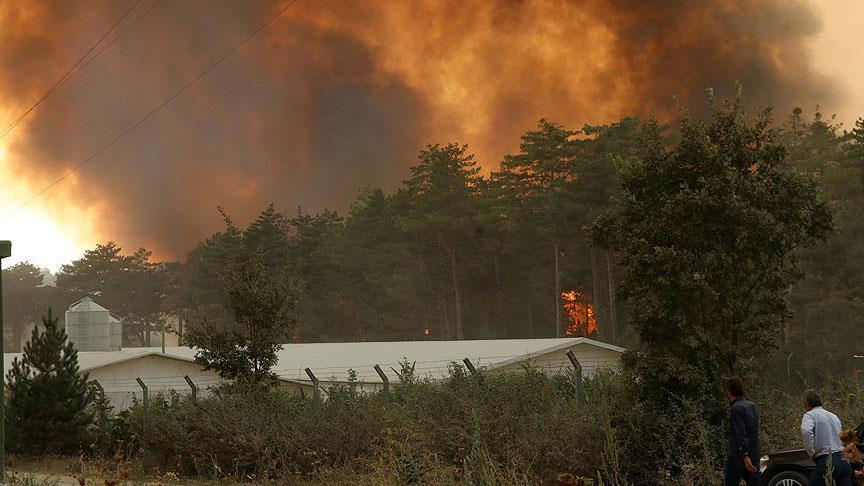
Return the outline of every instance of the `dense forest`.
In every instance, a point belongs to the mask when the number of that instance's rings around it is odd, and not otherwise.
[[[519,151],[504,157],[497,170],[485,175],[466,144],[426,145],[400,188],[365,187],[345,214],[327,210],[315,214],[266,208],[245,228],[230,218],[230,208],[220,208],[225,227],[196,246],[182,262],[155,262],[149,250],[126,251],[110,241],[86,252],[83,257],[62,267],[53,286],[42,286],[42,271],[26,262],[4,270],[7,351],[19,350],[30,328],[52,306],[60,317],[69,304],[89,294],[124,320],[125,345],[149,345],[152,333],[169,325],[179,332],[204,322],[227,327],[234,321],[224,308],[224,270],[232,263],[253,257],[265,267],[268,279],[288,290],[294,324],[286,342],[326,341],[519,338],[585,335],[630,347],[638,342],[626,300],[619,295],[621,257],[619,249],[596,244],[595,221],[622,200],[622,171],[633,161],[646,157],[648,131],[659,133],[663,144],[677,143],[681,132],[629,117],[609,125],[586,125],[578,131],[546,120],[522,136]],[[833,216],[833,229],[826,243],[794,252],[805,277],[788,290],[792,309],[773,334],[785,352],[776,354],[777,365],[809,378],[854,363],[852,356],[860,353],[864,299],[864,118],[848,131],[818,112],[809,120],[797,109],[768,128],[787,147],[785,169],[814,179]],[[807,357],[818,353],[832,362],[809,362]]]

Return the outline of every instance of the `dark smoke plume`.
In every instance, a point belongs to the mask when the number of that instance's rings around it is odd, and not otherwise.
[[[836,96],[829,83],[811,69],[807,46],[822,24],[807,3],[783,0],[640,1],[636,0],[583,1],[340,1],[316,2],[301,0],[269,28],[152,119],[83,170],[44,196],[58,204],[70,204],[98,212],[99,239],[115,239],[129,247],[146,245],[162,257],[179,257],[219,225],[216,206],[223,206],[241,222],[272,201],[283,210],[345,208],[364,184],[398,185],[424,142],[468,142],[486,168],[495,167],[503,154],[516,148],[519,135],[543,116],[573,127],[656,111],[661,116],[674,116],[677,102],[696,109],[704,105],[704,89],[710,85],[727,91],[740,80],[750,103],[772,103],[782,112],[796,103],[831,103]],[[5,142],[16,177],[35,190],[58,177],[185,83],[279,8],[282,2],[230,0],[165,0],[108,50],[35,111]],[[0,121],[6,122],[36,98],[133,2],[94,0],[83,3],[21,0],[0,4]],[[142,0],[138,13],[156,0]]]

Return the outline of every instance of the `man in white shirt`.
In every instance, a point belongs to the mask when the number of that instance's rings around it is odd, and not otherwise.
[[[833,476],[836,486],[852,486],[852,477],[851,468],[847,461],[842,457],[843,446],[839,435],[842,430],[841,422],[836,415],[822,408],[822,401],[815,390],[807,390],[803,395],[804,407],[806,411],[802,419],[801,429],[805,450],[816,465],[810,476],[809,486],[825,486],[826,463],[830,456],[833,469]]]

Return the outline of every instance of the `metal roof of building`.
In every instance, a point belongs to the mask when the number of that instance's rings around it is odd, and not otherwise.
[[[452,363],[462,363],[463,358],[469,358],[477,369],[492,369],[536,358],[542,355],[569,348],[592,348],[623,354],[624,348],[586,338],[552,338],[546,339],[380,342],[317,343],[285,344],[278,354],[278,360],[273,370],[282,380],[309,382],[304,368],[310,368],[321,381],[347,381],[349,369],[355,370],[359,382],[376,383],[382,381],[372,368],[377,363],[394,382],[397,378],[393,370],[400,370],[400,363],[405,361],[415,366],[415,376],[434,379],[446,376]],[[160,348],[125,348],[119,351],[99,352],[78,352],[79,369],[84,372],[126,361],[152,355],[192,362],[197,349],[186,347],[167,347],[163,356]],[[16,357],[20,357],[22,353],[4,353],[5,370],[10,370],[12,361]],[[593,363],[587,362],[582,365],[590,368]]]
[[[109,312],[109,310],[97,304],[89,297],[84,297],[84,298],[74,303],[68,308],[67,312]]]

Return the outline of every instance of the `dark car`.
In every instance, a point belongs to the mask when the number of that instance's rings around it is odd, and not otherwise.
[[[809,482],[808,478],[814,466],[812,461],[803,448],[793,448],[770,453],[761,459],[760,469],[762,469],[762,483],[768,486],[807,486]]]
[[[770,453],[760,459],[760,468],[762,472],[762,483],[768,486],[809,486],[809,476],[814,467],[814,464],[803,448],[793,448]],[[855,429],[859,444],[858,449],[864,451],[864,444],[860,444],[864,438],[864,423]]]

